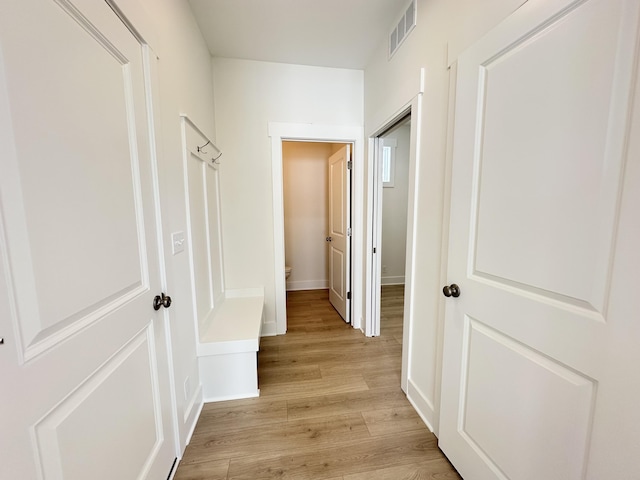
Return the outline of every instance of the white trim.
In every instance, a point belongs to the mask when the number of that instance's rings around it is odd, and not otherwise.
[[[375,157],[380,142],[378,137],[374,135],[370,135],[368,139],[367,174],[367,197],[366,201],[367,209],[367,226],[365,252],[365,316],[366,320],[364,334],[369,337],[373,336],[374,318],[376,316],[375,299],[374,291],[376,290],[375,280],[378,276],[376,266],[373,255],[374,234],[376,218],[374,218],[374,197],[373,186],[375,179]]]
[[[354,160],[353,217],[352,221],[353,237],[353,252],[352,293],[351,311],[352,327],[361,329],[362,321],[362,279],[364,274],[362,260],[362,253],[364,222],[363,210],[364,174],[364,150],[363,127],[358,125],[336,125],[302,124],[270,122],[268,126],[271,145],[273,200],[274,255],[274,273],[276,324],[276,334],[286,334],[286,295],[284,239],[283,181],[282,140],[305,141],[316,141],[354,144]]]
[[[165,158],[161,147],[161,120],[158,106],[160,97],[159,88],[158,57],[147,43],[143,48],[143,61],[145,65],[145,78],[147,106],[147,114],[150,136],[149,146],[152,159],[151,165],[154,189],[155,210],[160,281],[162,291],[170,291],[167,261],[170,255],[164,244],[168,228],[162,219],[163,177],[161,171],[164,165]],[[182,434],[184,427],[180,420],[175,366],[176,362],[174,348],[172,340],[174,332],[172,326],[173,312],[163,308],[163,318],[165,337],[165,343],[168,366],[168,380],[171,399],[171,414],[173,434],[173,438],[169,439],[174,443],[174,453],[177,457],[181,456],[187,443],[183,443]],[[194,406],[188,405],[189,410]]]
[[[419,93],[412,101],[412,113],[410,143],[409,192],[408,199],[405,277],[405,299],[403,321],[403,344],[402,353],[401,384],[404,391],[408,391],[408,380],[410,373],[410,366],[409,361],[411,350],[411,343],[414,318],[414,300],[416,296],[414,289],[414,273],[417,269],[416,261],[418,244],[417,239],[418,210],[417,206],[418,198],[419,169],[420,163],[422,122],[422,106],[423,94]],[[424,77],[420,78],[423,83]]]
[[[366,298],[365,307],[365,315],[367,319],[365,334],[369,336],[379,335],[380,323],[379,305],[380,297],[379,281],[373,255],[373,247],[379,239],[375,235],[376,218],[374,220],[374,189],[376,157],[376,146],[380,135],[391,126],[410,113],[411,115],[410,156],[407,225],[405,279],[405,293],[403,327],[401,389],[407,393],[409,386],[411,341],[413,320],[414,288],[414,273],[417,267],[415,263],[417,243],[416,239],[417,213],[417,200],[422,123],[422,103],[425,81],[425,70],[421,68],[418,92],[410,101],[384,120],[368,134],[368,191],[366,215],[371,221],[367,222],[368,227],[367,231],[365,289]]]
[[[308,280],[304,281],[286,281],[286,290],[289,291],[312,290],[327,289],[329,288],[329,284],[328,280]]]
[[[418,414],[432,433],[436,434],[433,425],[433,420],[435,417],[435,413],[433,405],[429,401],[427,396],[411,381],[409,380],[407,390],[407,398]]]
[[[250,393],[244,394],[214,396],[203,399],[205,403],[213,403],[220,402],[237,400],[255,398],[259,398],[259,392],[259,388],[258,391]]]
[[[403,275],[401,276],[385,276],[381,277],[381,285],[404,285],[405,283],[405,276]]]
[[[188,414],[185,418],[185,424],[187,427],[187,434],[185,440],[185,448],[190,442],[193,435],[204,406],[202,388],[199,384],[192,398],[193,405],[188,410]],[[185,450],[180,450],[178,456],[181,459]]]
[[[373,282],[372,309],[373,314],[370,318],[371,328],[370,332],[372,336],[380,336],[381,283],[382,263],[382,233],[383,191],[384,185],[382,180],[383,156],[384,141],[378,136],[375,143],[376,146],[374,154],[373,181],[371,188],[373,192],[373,213],[371,217],[373,228],[372,246],[374,251],[372,277]]]
[[[158,36],[151,18],[145,6],[138,0],[106,0],[106,3],[113,9],[116,14],[130,30],[136,39],[142,44],[150,46],[156,55],[160,56],[161,52],[161,46],[158,41]]]
[[[455,117],[457,70],[458,66],[457,60],[449,68],[448,118],[446,137],[445,171],[443,181],[444,188],[443,192],[442,229],[440,262],[440,285],[446,285],[448,277],[449,241],[449,223],[451,204],[451,194],[453,159],[453,141]],[[439,296],[437,315],[435,371],[434,400],[434,412],[438,412],[433,418],[434,435],[439,436],[440,417],[439,419],[441,393],[443,353],[445,313],[445,304],[443,296]]]

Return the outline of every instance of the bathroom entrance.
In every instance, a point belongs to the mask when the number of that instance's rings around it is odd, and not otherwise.
[[[349,303],[351,290],[351,177],[350,173],[352,144],[346,143],[282,141],[284,237],[286,284],[286,291],[327,289],[330,302],[346,323],[351,323]]]
[[[283,146],[286,142],[306,143],[347,144],[351,146],[351,165],[349,186],[353,189],[349,198],[349,207],[344,216],[350,220],[351,235],[347,244],[354,253],[344,260],[350,278],[346,283],[346,318],[351,327],[357,329],[363,329],[364,285],[364,236],[365,232],[364,217],[364,133],[362,127],[350,125],[295,124],[272,122],[269,126],[272,154],[273,208],[274,260],[275,305],[276,323],[265,323],[265,335],[276,334],[281,335],[287,332],[286,284],[285,273],[284,203]],[[287,259],[291,264],[291,273],[288,280],[295,281],[296,266],[291,259]],[[319,239],[326,244],[328,235],[324,233]]]

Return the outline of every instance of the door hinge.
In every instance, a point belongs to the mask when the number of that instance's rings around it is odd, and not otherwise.
[[[347,169],[350,170],[351,170],[353,166],[353,162],[350,160],[348,161],[347,162]]]
[[[348,237],[352,236],[352,229],[350,226],[347,230],[347,235]]]
[[[373,252],[375,255],[376,251],[376,247],[373,247]]]
[[[350,300],[351,298],[351,292],[347,292],[347,300]]]

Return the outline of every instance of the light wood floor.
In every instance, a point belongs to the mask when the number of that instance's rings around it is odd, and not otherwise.
[[[206,404],[175,478],[179,480],[213,479],[310,479],[350,480],[455,479],[460,478],[436,445],[436,438],[430,433],[409,403],[400,388],[403,286],[383,287],[381,337],[369,338],[347,326],[329,303],[326,290],[288,292],[288,332],[285,336],[262,338],[259,356],[260,398]]]

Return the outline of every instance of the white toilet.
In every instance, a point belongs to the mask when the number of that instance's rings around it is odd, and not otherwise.
[[[291,273],[292,268],[289,266],[285,266],[285,279],[288,279]]]

